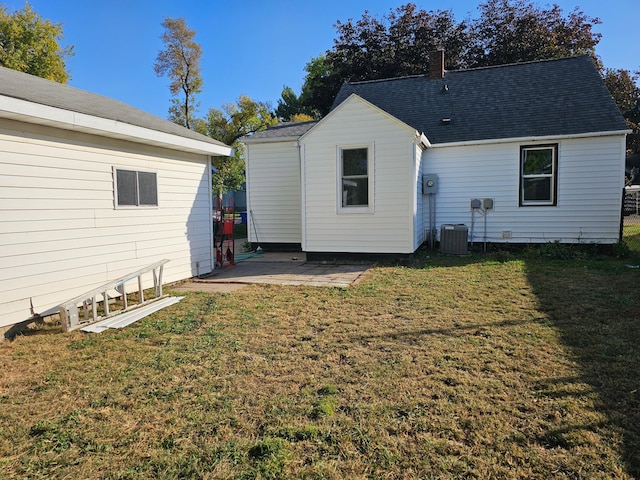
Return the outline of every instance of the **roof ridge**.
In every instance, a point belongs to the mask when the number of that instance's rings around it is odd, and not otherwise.
[[[445,76],[442,80],[446,79],[446,73],[462,73],[493,69],[512,67],[533,64],[551,62],[568,60],[583,57],[589,57],[589,54],[579,54],[571,56],[556,58],[542,59],[496,65],[492,65],[454,70],[445,70]],[[408,75],[397,77],[388,77],[380,79],[364,80],[351,82],[351,81],[345,83],[349,85],[359,85],[411,79],[429,77],[428,73],[420,74]]]
[[[317,122],[319,120],[307,120],[303,121],[299,121],[291,122],[292,121],[286,122],[280,122],[276,124],[269,127],[269,128],[288,127],[289,127],[297,125],[303,125],[305,124]]]
[[[543,63],[562,61],[574,59],[582,57],[589,57],[589,54],[578,54],[574,55],[565,57],[542,59],[525,61],[521,62],[515,62],[503,64],[469,68],[467,69],[454,70],[446,71],[452,73],[461,73],[482,70],[494,69],[512,67],[534,64]]]
[[[384,82],[401,80],[419,78],[424,77],[428,77],[428,74],[419,74],[409,75],[397,77],[388,77],[380,79],[365,80],[350,82],[345,82],[349,85],[358,85],[372,83],[380,83]]]

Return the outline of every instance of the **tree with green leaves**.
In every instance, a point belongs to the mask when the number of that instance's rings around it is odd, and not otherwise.
[[[320,115],[317,111],[306,105],[305,100],[305,92],[303,91],[300,96],[296,95],[292,87],[284,86],[275,113],[276,117],[281,121],[287,122],[298,121],[305,121],[319,119]]]
[[[305,66],[306,75],[300,96],[300,102],[303,106],[303,112],[308,114],[316,118],[320,118],[328,112],[338,90],[330,88],[325,88],[325,85],[335,84],[336,80],[330,60],[324,54],[311,59]]]
[[[307,64],[307,74],[302,92],[306,94],[306,107],[318,110],[323,116],[327,113],[343,82],[369,80],[425,73],[428,69],[428,52],[440,48],[448,49],[447,68],[458,68],[461,64],[461,57],[468,42],[465,23],[457,23],[451,11],[427,11],[409,3],[398,8],[381,18],[371,16],[367,11],[357,22],[350,19],[345,23],[338,21],[335,26],[338,35],[334,42],[334,47],[323,55]]]
[[[265,129],[277,123],[277,119],[271,113],[271,106],[266,103],[253,101],[250,97],[243,95],[238,100],[236,104],[229,103],[223,106],[221,110],[211,108],[199,129],[200,132],[217,139],[233,147],[233,157],[217,157],[212,160],[216,170],[213,180],[213,194],[219,196],[226,192],[239,189],[245,180],[244,157],[244,149],[239,139],[243,137]]]
[[[7,11],[6,7],[0,5],[0,65],[12,69],[61,83],[67,83],[70,77],[66,64],[68,57],[74,56],[73,47],[62,45],[63,35],[62,23],[54,23],[40,16],[26,3],[24,9],[10,14]]]
[[[479,6],[480,16],[471,26],[471,37],[473,42],[465,62],[471,67],[480,67],[565,57],[582,54],[589,54],[596,59],[595,48],[602,35],[594,32],[593,27],[601,23],[600,19],[589,17],[576,7],[573,11],[566,15],[558,5],[542,8],[526,0],[489,0]]]
[[[299,96],[295,94],[294,90],[290,87],[284,85],[275,113],[279,120],[287,122],[295,115],[303,111],[304,107]]]
[[[632,132],[627,138],[627,152],[631,154],[636,153],[640,153],[640,87],[637,82],[640,78],[640,72],[633,73],[624,69],[606,69],[603,75],[605,83],[609,90],[614,100],[619,108]]]
[[[169,88],[172,95],[172,104],[169,110],[169,120],[189,128],[194,128],[195,114],[199,105],[195,96],[201,92],[203,83],[201,75],[200,61],[202,54],[201,46],[194,39],[196,31],[188,28],[184,18],[166,18],[161,24],[164,29],[161,39],[166,47],[158,53],[154,67],[155,73],[159,76],[167,76],[170,80]]]
[[[585,53],[595,56],[594,50],[601,37],[592,28],[601,21],[589,17],[577,9],[566,15],[558,5],[541,9],[529,0],[489,0],[479,6],[480,16],[476,19],[457,22],[451,10],[424,11],[411,2],[397,8],[381,18],[372,16],[366,11],[358,21],[337,22],[335,26],[337,34],[333,47],[322,56],[309,62],[301,95],[305,107],[317,110],[324,116],[329,110],[334,99],[343,82],[380,79],[428,73],[428,52],[442,48],[446,51],[445,68],[449,70],[563,57]]]

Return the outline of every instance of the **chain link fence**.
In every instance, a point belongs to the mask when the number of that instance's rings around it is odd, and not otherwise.
[[[631,251],[635,253],[640,253],[640,185],[634,185],[625,188],[623,207],[623,240]]]

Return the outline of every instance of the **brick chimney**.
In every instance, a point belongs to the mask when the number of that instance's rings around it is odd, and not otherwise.
[[[430,52],[429,57],[429,78],[433,80],[443,79],[445,75],[444,62],[444,49],[434,51]]]

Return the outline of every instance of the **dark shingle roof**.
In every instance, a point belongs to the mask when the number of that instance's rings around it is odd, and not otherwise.
[[[75,112],[124,123],[182,137],[222,146],[226,145],[212,138],[202,135],[176,124],[135,108],[122,102],[72,87],[6,68],[0,66],[0,95]]]
[[[305,122],[290,122],[278,124],[265,130],[257,132],[249,136],[241,138],[242,142],[250,143],[255,140],[266,141],[273,139],[294,138],[298,138],[312,128],[318,122],[314,121],[309,121]]]
[[[584,55],[568,58],[459,71],[447,72],[443,80],[431,80],[426,75],[365,82],[348,83],[343,86],[333,104],[334,109],[353,92],[424,134],[433,143],[442,143],[602,132],[627,130],[626,124],[590,57]],[[449,124],[442,123],[445,118],[451,119]]]

